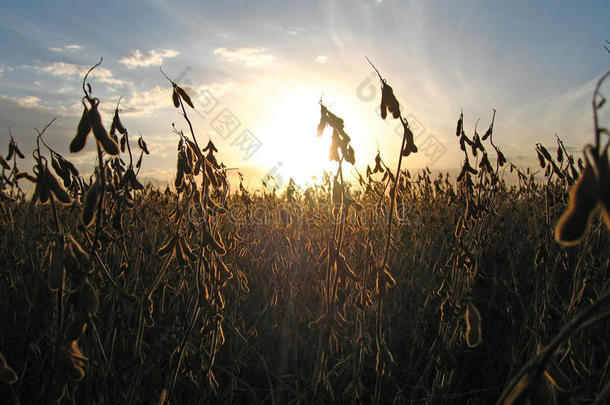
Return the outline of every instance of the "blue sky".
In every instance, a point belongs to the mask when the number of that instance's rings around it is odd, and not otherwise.
[[[592,140],[590,100],[596,78],[610,68],[610,55],[602,46],[609,37],[610,2],[604,1],[575,2],[525,1],[403,1],[347,0],[343,1],[196,2],[192,1],[24,2],[5,3],[0,14],[0,144],[7,144],[9,126],[23,150],[32,150],[34,126],[41,128],[53,117],[58,117],[47,137],[59,151],[66,151],[81,112],[80,106],[82,71],[102,57],[105,61],[90,80],[95,94],[101,99],[103,116],[109,127],[112,110],[121,95],[122,119],[132,135],[143,134],[153,154],[144,161],[143,175],[164,182],[174,175],[176,136],[171,134],[171,122],[186,130],[185,124],[171,104],[171,87],[158,71],[159,64],[195,96],[197,114],[192,114],[198,137],[204,142],[210,137],[217,145],[228,167],[240,167],[253,186],[271,169],[283,179],[293,176],[302,182],[334,164],[327,162],[329,136],[315,138],[320,98],[344,119],[356,151],[357,167],[370,163],[379,148],[388,162],[395,160],[401,139],[394,131],[397,122],[383,122],[375,113],[379,99],[378,85],[364,56],[371,58],[394,89],[404,110],[418,126],[418,144],[434,144],[438,153],[413,155],[406,160],[407,167],[457,168],[461,157],[454,133],[455,123],[462,109],[469,134],[478,118],[483,132],[496,108],[495,138],[507,156],[517,164],[535,166],[534,143],[553,145],[555,132],[576,151]],[[219,134],[213,121],[227,110],[238,124],[233,133]],[[69,157],[82,168],[90,168],[94,158],[93,148]],[[606,123],[610,118],[606,110],[602,116]]]

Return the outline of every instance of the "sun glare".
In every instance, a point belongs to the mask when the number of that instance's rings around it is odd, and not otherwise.
[[[300,91],[291,93],[279,100],[272,110],[274,113],[264,127],[264,134],[265,151],[263,165],[268,164],[268,168],[262,167],[267,173],[274,174],[279,185],[286,185],[291,177],[299,184],[303,185],[312,180],[312,176],[320,177],[325,170],[336,170],[336,162],[329,161],[330,134],[325,133],[322,137],[316,137],[316,129],[320,116],[320,109],[317,100],[320,96],[308,91]]]

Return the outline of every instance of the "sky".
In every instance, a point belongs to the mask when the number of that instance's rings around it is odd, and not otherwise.
[[[279,185],[285,185],[291,176],[302,185],[337,165],[327,159],[331,133],[316,138],[320,98],[331,111],[343,118],[356,153],[356,168],[361,171],[379,152],[386,163],[395,165],[402,136],[399,121],[379,118],[380,83],[364,56],[369,57],[392,87],[416,136],[420,152],[403,161],[409,170],[425,167],[442,170],[457,169],[463,160],[455,134],[455,123],[463,110],[466,133],[471,135],[478,120],[479,133],[485,131],[495,110],[494,141],[517,166],[536,166],[535,143],[555,146],[555,133],[576,153],[593,140],[591,98],[597,79],[610,68],[610,53],[604,49],[605,40],[610,40],[610,2],[604,1],[419,1],[365,0],[315,1],[133,1],[92,2],[4,2],[0,13],[0,148],[7,146],[10,132],[30,157],[36,129],[57,118],[46,134],[47,141],[84,171],[91,171],[96,152],[90,143],[84,151],[72,155],[67,151],[82,111],[82,76],[102,56],[103,62],[90,77],[94,95],[101,100],[100,109],[107,128],[120,96],[121,117],[133,140],[142,135],[152,154],[144,158],[141,175],[155,184],[169,183],[175,175],[177,138],[171,126],[187,131],[187,124],[171,103],[171,85],[160,73],[159,66],[194,98],[195,110],[189,112],[200,144],[213,140],[225,165],[245,173],[246,185],[257,188],[265,174],[274,174]],[[608,108],[601,113],[603,126],[610,121]],[[30,158],[21,168],[32,170]],[[610,84],[601,89],[608,96]]]

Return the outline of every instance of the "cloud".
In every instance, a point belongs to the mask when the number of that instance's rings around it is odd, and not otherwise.
[[[40,104],[41,98],[34,96],[16,96],[12,97],[4,95],[0,95],[0,99],[10,101],[16,104],[21,107],[25,108],[30,109],[34,108],[42,110],[49,110],[49,107]]]
[[[215,97],[220,97],[224,95],[234,87],[234,85],[231,81],[226,83],[214,83],[212,84],[199,86],[196,90],[196,94],[200,94],[204,91],[208,91]]]
[[[285,30],[285,32],[289,35],[297,35],[303,32],[306,32],[307,30],[306,28],[302,27],[293,27],[295,28],[290,28]]]
[[[60,94],[64,94],[69,93],[75,90],[74,88],[66,85],[62,85],[58,91],[56,91]]]
[[[2,76],[4,72],[4,69],[0,68],[0,76]]]
[[[159,86],[156,86],[149,91],[140,91],[134,90],[132,93],[131,98],[122,105],[123,115],[129,115],[146,116],[151,114],[155,110],[162,108],[168,108],[171,104],[171,88],[163,88]],[[112,110],[114,110],[114,106],[112,106]]]
[[[72,45],[67,45],[63,47],[50,47],[47,49],[53,52],[62,52],[68,50],[66,51],[76,52],[81,50],[84,48],[80,45],[74,44],[70,44]]]
[[[229,62],[236,62],[241,63],[248,67],[261,67],[265,65],[269,65],[275,58],[275,56],[265,53],[264,54],[265,48],[236,48],[232,49],[222,48],[216,48],[213,53],[219,55]]]
[[[163,63],[164,58],[173,58],[180,54],[179,52],[171,49],[162,49],[146,51],[141,51],[138,49],[129,53],[121,58],[119,62],[131,69],[138,67],[158,66]]]
[[[16,97],[12,99],[19,105],[25,108],[41,108],[45,107],[40,104],[41,99],[39,97],[33,96],[26,96],[22,97]]]
[[[316,55],[315,61],[318,63],[323,64],[327,61],[328,57],[327,56],[319,55],[317,57]]]
[[[62,62],[53,62],[52,64],[44,66],[35,66],[25,65],[22,67],[32,69],[49,74],[53,76],[71,76],[75,75],[82,76],[88,71],[90,67],[86,66]],[[105,68],[99,67],[91,71],[91,77],[94,77],[98,80],[103,83],[120,86],[128,84],[122,80],[114,78],[112,72]]]

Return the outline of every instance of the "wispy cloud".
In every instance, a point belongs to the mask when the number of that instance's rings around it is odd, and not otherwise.
[[[220,55],[221,57],[230,62],[236,62],[241,63],[248,67],[260,67],[271,64],[275,60],[275,56],[264,52],[267,50],[264,48],[235,48],[231,49],[225,48],[218,48],[214,50],[214,54]]]
[[[178,51],[170,49],[162,49],[143,51],[137,49],[120,58],[119,62],[131,69],[139,67],[158,66],[162,64],[165,58],[173,58],[179,55]]]
[[[50,47],[47,49],[53,52],[61,52],[66,51],[77,52],[83,49],[84,48],[80,45],[76,44],[72,44],[62,47]]]
[[[32,109],[30,108],[45,109],[49,108],[43,105],[39,103],[42,101],[39,97],[33,96],[19,96],[11,97],[4,95],[0,95],[0,98],[4,100],[9,100],[24,108]]]
[[[322,64],[326,63],[328,57],[323,55],[317,55],[315,59],[316,62]]]
[[[303,27],[293,27],[295,28],[290,28],[285,30],[285,32],[289,35],[297,35],[299,34],[307,31],[307,29]]]
[[[29,68],[55,76],[63,76],[84,75],[89,70],[88,66],[74,64],[63,62],[54,62],[48,65],[40,66],[23,65],[22,68]],[[105,68],[99,67],[92,71],[91,76],[103,83],[120,86],[126,85],[128,82],[114,78],[112,72]]]

